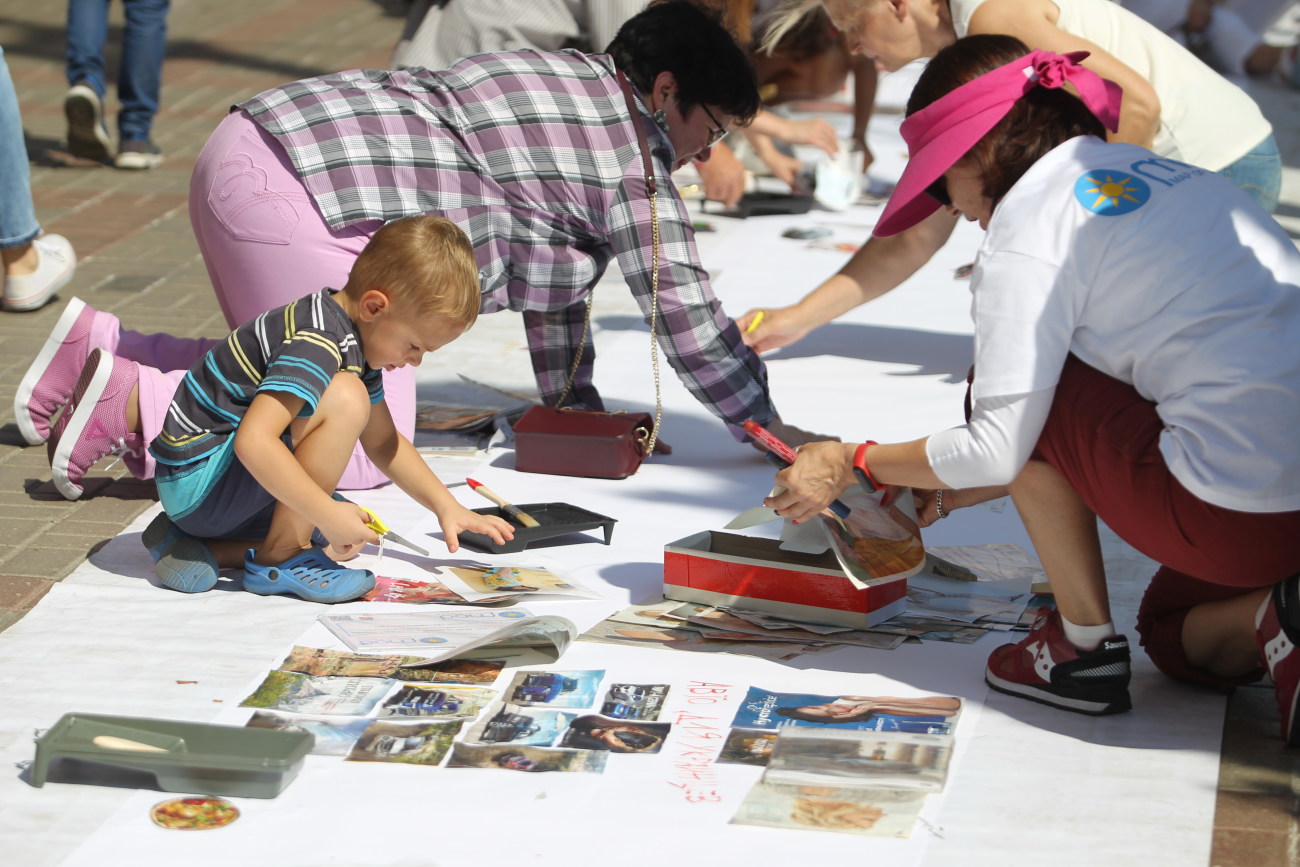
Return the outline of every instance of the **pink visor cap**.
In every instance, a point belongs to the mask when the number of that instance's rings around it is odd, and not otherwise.
[[[1105,79],[1079,64],[1090,52],[1080,51],[1062,55],[1037,49],[1019,59],[975,78],[906,118],[901,125],[901,133],[909,148],[909,161],[872,234],[889,237],[916,225],[942,206],[925,191],[1009,113],[1016,101],[1036,86],[1058,88],[1072,82],[1085,105],[1110,131],[1117,131],[1122,90],[1116,83]]]

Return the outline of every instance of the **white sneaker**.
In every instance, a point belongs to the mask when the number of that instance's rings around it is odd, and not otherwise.
[[[55,293],[69,282],[75,272],[76,260],[72,245],[64,236],[50,233],[34,239],[32,243],[39,257],[38,268],[30,274],[5,277],[3,289],[3,309],[14,312],[35,310],[45,305]]]
[[[74,156],[103,163],[109,162],[112,158],[112,142],[105,125],[102,99],[90,84],[81,80],[67,91],[64,103],[69,151]]]

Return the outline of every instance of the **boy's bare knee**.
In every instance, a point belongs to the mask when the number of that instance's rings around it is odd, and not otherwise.
[[[371,406],[367,389],[358,376],[338,372],[327,387],[311,416],[295,419],[290,427],[295,447],[306,437],[322,427],[328,427],[337,435],[358,437],[368,421]]]
[[[336,421],[352,421],[359,432],[365,426],[371,407],[368,390],[360,378],[350,373],[336,373],[325,391],[316,411],[329,423]]]

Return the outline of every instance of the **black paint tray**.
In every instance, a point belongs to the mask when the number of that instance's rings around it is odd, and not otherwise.
[[[516,504],[519,510],[531,516],[539,523],[539,527],[525,527],[498,507],[488,507],[472,510],[480,514],[500,517],[511,523],[515,537],[502,545],[496,545],[487,535],[466,531],[459,532],[458,537],[461,543],[482,551],[492,553],[514,553],[523,550],[536,542],[603,527],[604,535],[604,544],[609,545],[616,520],[566,503],[542,503],[538,504]]]

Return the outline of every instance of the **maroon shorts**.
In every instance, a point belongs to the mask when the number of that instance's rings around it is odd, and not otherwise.
[[[1247,513],[1209,505],[1189,492],[1171,475],[1157,446],[1164,427],[1153,403],[1142,398],[1132,386],[1114,379],[1069,356],[1064,366],[1053,406],[1033,456],[1061,470],[1084,501],[1120,538],[1162,565],[1145,594],[1138,615],[1138,628],[1143,646],[1159,669],[1171,676],[1227,688],[1256,677],[1233,680],[1215,677],[1188,665],[1182,649],[1182,626],[1188,609],[1200,604],[1234,597],[1255,589],[1268,587],[1300,571],[1300,511],[1281,513]]]

